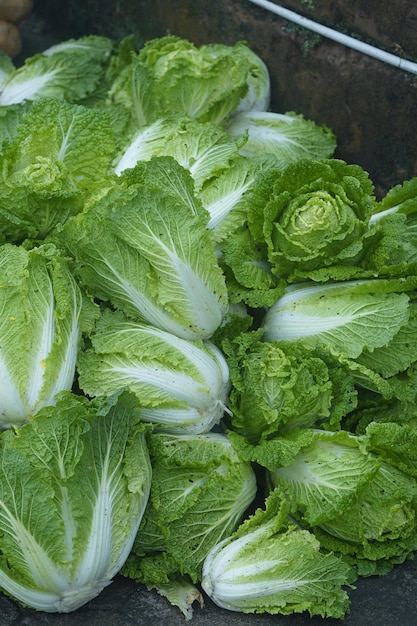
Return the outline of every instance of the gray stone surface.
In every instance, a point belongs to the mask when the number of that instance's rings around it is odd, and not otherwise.
[[[171,606],[166,599],[129,580],[119,577],[95,599],[75,612],[68,614],[47,614],[23,608],[7,597],[0,595],[0,626],[158,626],[184,626],[188,623],[192,626],[338,626],[417,626],[417,561],[413,560],[398,566],[388,575],[381,577],[372,577],[358,581],[356,589],[350,591],[351,603],[351,613],[343,620],[315,617],[311,618],[308,614],[286,616],[278,615],[244,615],[218,608],[207,599],[204,608],[196,607],[191,621],[187,622],[177,608]]]

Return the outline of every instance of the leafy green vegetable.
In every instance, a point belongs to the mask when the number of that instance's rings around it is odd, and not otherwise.
[[[222,354],[213,344],[199,340],[192,341],[179,338],[172,334],[149,325],[134,323],[117,313],[106,310],[98,322],[95,331],[91,336],[92,348],[80,352],[77,363],[80,388],[89,396],[106,396],[124,388],[129,389],[137,398],[143,420],[153,422],[168,432],[179,433],[183,432],[196,433],[208,432],[223,417],[229,389],[229,376],[227,364]]]
[[[247,223],[247,218],[253,190],[256,186],[259,178],[268,169],[277,167],[276,160],[273,156],[261,156],[251,158],[242,156],[233,158],[231,165],[214,176],[208,178],[197,192],[198,197],[210,216],[208,227],[212,230],[216,243],[221,247],[221,243],[230,237],[232,233]],[[224,247],[228,249],[227,242]]]
[[[16,431],[9,430],[0,436],[2,467],[0,479],[0,526],[1,532],[0,587],[7,593],[29,607],[48,612],[72,612],[99,594],[111,581],[127,558],[148,500],[151,480],[151,468],[144,432],[137,411],[127,397],[113,397],[108,403],[94,404],[64,391],[55,407],[46,407],[38,412],[32,421]]]
[[[413,293],[411,294],[408,323],[401,328],[388,344],[380,348],[376,348],[372,350],[365,348],[361,355],[357,359],[358,362],[375,371],[381,375],[388,378],[406,370],[416,361],[417,349],[417,308]]]
[[[217,262],[214,245],[201,215],[195,215],[187,204],[170,195],[151,187],[118,184],[112,187],[106,195],[89,205],[84,211],[66,222],[61,230],[60,239],[74,257],[76,274],[88,290],[97,298],[108,301],[134,319],[148,322],[183,338],[209,338],[219,326],[227,310],[227,291],[223,274]]]
[[[9,75],[14,71],[15,67],[13,62],[10,56],[1,50],[0,55],[0,89]]]
[[[385,573],[417,551],[417,327],[416,178],[394,187],[379,201],[367,171],[332,157],[337,141],[332,131],[298,114],[271,112],[269,69],[246,43],[197,45],[171,34],[142,44],[131,35],[118,42],[97,35],[64,41],[28,59],[19,69],[0,55],[0,321],[0,511],[0,588],[23,604],[44,611],[73,611],[99,593],[118,571],[158,591],[190,619],[193,601],[204,602],[198,584],[220,607],[252,613],[298,613],[342,619],[350,604],[344,588],[358,576]],[[264,509],[255,509],[267,493]]]
[[[141,160],[148,160],[156,156],[171,156],[185,169],[189,171],[194,181],[195,192],[199,191],[205,182],[218,174],[224,169],[230,166],[233,159],[239,156],[238,151],[243,139],[239,140],[232,138],[216,124],[198,122],[184,118],[172,116],[168,118],[160,118],[151,124],[141,128],[132,136],[128,136],[127,143],[115,160],[114,167],[115,173],[119,175],[127,169],[133,167]]]
[[[108,179],[114,147],[112,126],[105,112],[88,108],[57,99],[42,99],[24,107],[12,109],[6,119],[11,118],[17,125],[10,132],[10,140],[4,142],[0,160],[1,181],[3,192],[0,201],[0,225],[3,237],[9,242],[19,243],[26,238],[43,239],[59,224],[64,223],[68,217],[81,211],[87,199],[110,184]]]
[[[349,562],[357,566],[359,575],[388,571],[394,563],[403,561],[411,555],[417,546],[416,524],[417,486],[416,480],[376,454],[366,450],[361,439],[344,431],[333,433],[316,430],[311,444],[301,449],[291,464],[279,468],[269,473],[272,484],[283,489],[293,507],[292,511],[303,525],[313,530],[323,547],[346,556]]]
[[[232,536],[224,539],[211,549],[204,562],[202,588],[218,606],[231,610],[247,613],[268,613],[286,615],[308,611],[311,616],[342,618],[348,610],[349,599],[343,587],[353,582],[350,567],[332,553],[322,551],[319,543],[312,533],[289,523],[278,493],[274,492],[266,501],[265,511],[260,509],[243,523]]]
[[[27,58],[22,66],[11,71],[3,83],[0,90],[0,106],[15,104],[28,100],[35,100],[41,98],[57,98],[64,99],[69,102],[79,102],[94,91],[103,76],[114,44],[110,38],[91,35],[78,39],[69,40],[48,48],[42,53],[36,54]]]
[[[160,117],[153,122],[139,128],[135,128],[135,132],[127,135],[127,139],[123,143],[120,153],[114,159],[113,165],[115,173],[119,175],[132,168],[143,160],[147,161],[153,157],[162,155],[170,136],[177,133],[184,127],[184,119],[179,116]]]
[[[142,126],[152,123],[159,118],[178,113],[202,122],[221,123],[238,109],[258,108],[262,110],[268,108],[270,95],[269,73],[263,61],[243,42],[238,42],[233,46],[215,43],[198,47],[183,38],[169,35],[160,38],[147,41],[138,54],[133,56],[130,64],[120,71],[112,84],[109,95],[111,102],[120,103],[128,109],[137,125]]]
[[[168,599],[171,604],[178,607],[183,614],[186,620],[192,619],[193,615],[193,605],[197,602],[202,609],[204,606],[204,599],[201,591],[185,577],[178,577],[174,580],[164,583],[158,584],[157,589],[158,593]]]
[[[256,444],[261,440],[270,438],[294,428],[307,428],[315,426],[338,428],[342,417],[355,408],[356,402],[353,379],[337,360],[324,351],[308,349],[302,345],[291,345],[274,341],[264,342],[258,339],[259,335],[242,334],[232,341],[222,343],[229,364],[232,386],[228,405],[232,415],[229,421],[233,430],[245,436],[249,442]]]
[[[359,271],[361,258],[367,239],[373,233],[369,228],[369,220],[374,207],[373,186],[367,173],[361,168],[336,159],[315,160],[311,158],[298,160],[290,165],[271,183],[272,187],[262,203],[254,203],[249,223],[256,241],[261,236],[268,246],[268,258],[277,276],[286,276],[291,281],[301,277],[319,280],[356,277]]]
[[[16,134],[16,130],[23,117],[31,107],[32,103],[30,102],[27,102],[14,105],[0,107],[0,117],[1,121],[0,128],[0,144],[2,151],[7,144],[4,142],[13,140]]]
[[[402,328],[407,328],[411,305],[405,282],[394,280],[370,279],[355,281],[345,281],[323,284],[312,282],[288,286],[285,294],[268,310],[263,322],[264,336],[266,340],[300,341],[307,346],[321,345],[352,358],[357,358],[365,349],[370,352],[388,345]],[[408,283],[410,292],[413,287],[413,277]]]
[[[200,215],[205,222],[210,218],[195,193],[194,182],[189,171],[179,164],[178,161],[171,156],[154,156],[148,160],[139,160],[133,168],[129,168],[123,171],[120,175],[120,181],[128,185],[140,185],[155,189],[155,194],[162,193],[170,195],[176,202],[180,202],[186,204],[193,215]]]
[[[215,544],[231,534],[241,521],[247,509],[255,498],[257,487],[255,474],[250,463],[241,460],[224,434],[212,432],[200,435],[179,435],[153,434],[150,439],[150,447],[153,471],[150,501],[130,555],[122,571],[126,575],[156,588],[186,574],[194,583],[201,580],[202,565],[207,553]]]
[[[413,178],[391,188],[382,200],[378,202],[370,219],[370,223],[377,226],[379,238],[369,255],[368,263],[377,267],[381,273],[399,276],[411,273],[416,273],[417,254],[416,241],[417,215],[417,178]]]
[[[336,139],[334,134],[328,127],[316,125],[312,120],[307,120],[301,115],[293,113],[280,114],[264,110],[260,111],[250,109],[249,111],[237,114],[231,118],[226,127],[227,132],[234,136],[247,135],[247,140],[240,150],[241,154],[249,156],[262,155],[273,153],[282,169],[294,161],[306,158],[315,159],[331,158],[336,148]]]
[[[22,425],[44,406],[53,405],[57,392],[70,389],[73,384],[77,357],[81,335],[81,319],[83,296],[70,270],[67,260],[58,254],[54,246],[46,245],[28,251],[19,246],[4,244],[0,249],[0,305],[2,312],[0,323],[0,401],[1,429]]]

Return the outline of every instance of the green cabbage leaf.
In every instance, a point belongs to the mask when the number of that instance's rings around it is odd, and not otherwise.
[[[331,282],[322,284],[312,282],[289,285],[284,294],[268,310],[263,321],[264,339],[291,342],[300,341],[307,346],[324,346],[336,353],[355,359],[366,352],[372,359],[372,352],[376,349],[388,346],[399,337],[398,333],[413,336],[415,325],[411,298],[415,281],[413,276],[409,280],[377,279]]]
[[[119,313],[105,310],[90,338],[92,347],[81,351],[77,359],[78,385],[89,396],[105,397],[123,389],[128,389],[136,396],[142,420],[151,422],[168,432],[175,433],[187,432],[196,434],[207,432],[220,422],[226,407],[229,388],[229,374],[227,364],[221,352],[209,341],[183,339],[151,325],[135,323],[127,319]]]
[[[185,339],[209,338],[221,324],[228,307],[228,300],[225,279],[217,260],[214,244],[201,213],[195,214],[187,201],[181,202],[171,192],[165,193],[150,186],[120,184],[112,187],[104,196],[89,204],[85,210],[67,221],[59,232],[59,240],[75,260],[75,273],[88,292],[103,301],[111,303],[133,319],[150,323]]]
[[[121,573],[152,587],[156,587],[177,580],[180,575],[195,583],[201,580],[203,562],[210,549],[236,529],[254,500],[257,492],[256,476],[251,463],[241,460],[225,434],[217,431],[199,435],[174,435],[154,433],[150,438],[150,450],[153,470],[150,500],[134,543],[132,551]]]
[[[355,577],[350,568],[342,559],[331,552],[324,552],[314,534],[289,522],[286,506],[282,502],[282,494],[276,489],[266,500],[264,509],[258,509],[255,514],[244,521],[234,534],[220,542],[211,549],[204,561],[202,587],[212,601],[222,608],[243,613],[266,613],[284,615],[307,612],[312,616],[343,618],[349,609],[349,598],[344,587],[348,587]]]
[[[199,121],[220,124],[237,110],[259,109],[264,111],[269,107],[270,91],[269,73],[262,59],[251,50],[245,42],[238,42],[232,46],[216,43],[208,44],[198,47],[185,39],[171,35],[147,41],[137,54],[132,56],[131,62],[118,73],[111,86],[109,93],[110,102],[119,103],[128,109],[137,125],[142,126],[153,122],[159,118],[174,114],[180,114]]]
[[[54,98],[63,99],[69,102],[80,102],[84,98],[92,94],[105,74],[110,57],[113,50],[114,42],[109,38],[95,35],[91,35],[75,39],[71,39],[52,46],[39,53],[29,56],[21,66],[9,71],[0,88],[0,107],[43,98]]]
[[[71,389],[73,385],[77,358],[81,339],[83,307],[86,301],[70,269],[68,260],[60,255],[51,244],[29,250],[6,243],[0,249],[0,305],[2,313],[0,320],[0,427],[4,429],[26,423],[44,406],[53,405],[58,392]]]
[[[1,435],[0,516],[1,539],[0,586],[4,592],[28,606],[44,612],[72,612],[98,595],[112,580],[124,563],[130,551],[148,499],[151,481],[151,468],[144,430],[138,412],[126,396],[117,396],[104,403],[94,404],[69,392],[62,392],[56,406],[42,408],[32,420],[17,431],[8,430]]]

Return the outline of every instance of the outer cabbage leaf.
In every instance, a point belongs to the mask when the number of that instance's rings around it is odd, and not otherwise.
[[[340,428],[340,419],[355,408],[356,401],[353,379],[337,360],[324,351],[308,349],[301,345],[291,345],[273,341],[263,342],[249,335],[242,334],[232,342],[223,344],[230,370],[232,388],[228,406],[232,413],[230,420],[233,430],[243,435],[253,444],[297,428],[320,427]]]
[[[27,251],[21,247],[4,244],[0,249],[0,305],[2,313],[0,320],[0,399],[1,429],[25,423],[44,406],[53,405],[58,392],[72,388],[81,333],[80,317],[83,303],[82,295],[65,258],[61,257],[52,246],[44,246]]]
[[[155,156],[171,156],[183,167],[189,171],[194,181],[195,188],[198,192],[204,183],[212,177],[217,175],[223,170],[229,167],[233,159],[239,157],[238,150],[244,139],[237,140],[232,138],[217,125],[210,123],[203,123],[179,117],[172,116],[168,118],[160,118],[151,124],[140,128],[133,136],[128,136],[126,144],[116,158],[114,164],[114,169],[117,174],[135,166],[140,160],[148,160]]]
[[[120,180],[128,185],[141,185],[154,188],[157,194],[161,192],[171,195],[176,202],[180,201],[188,206],[192,214],[200,214],[204,221],[208,224],[209,216],[199,200],[195,195],[194,182],[189,171],[182,166],[171,156],[155,156],[148,160],[139,160],[134,167],[124,170],[120,176]]]
[[[229,439],[241,458],[273,472],[281,467],[292,464],[300,451],[311,444],[314,438],[312,429],[303,428],[290,430],[285,435],[263,440],[257,445],[250,444],[247,439],[233,430],[228,431]],[[266,479],[266,485],[269,489],[271,485],[267,474]]]
[[[185,574],[194,582],[201,580],[202,564],[207,553],[217,542],[228,536],[236,529],[256,495],[256,477],[250,463],[241,460],[230,444],[226,435],[218,433],[208,433],[199,436],[154,434],[151,438],[150,446],[153,474],[150,500],[132,550],[122,573],[151,586],[157,586]],[[155,549],[155,538],[158,534],[160,539],[159,549]]]
[[[349,599],[343,587],[351,583],[353,576],[349,566],[330,552],[323,552],[319,543],[312,533],[288,523],[278,489],[266,501],[265,510],[258,509],[254,515],[243,523],[233,535],[214,546],[205,559],[203,570],[202,588],[219,607],[246,613],[266,613],[287,615],[307,611],[312,616],[343,618],[349,607]]]
[[[276,159],[270,156],[248,157],[241,156],[232,160],[231,166],[208,180],[200,189],[197,195],[210,216],[208,226],[213,232],[215,239],[218,244],[226,240],[238,229],[247,224],[248,207],[251,201],[251,193],[256,185],[259,178],[269,168],[276,168]]]
[[[151,187],[119,184],[113,187],[106,195],[90,205],[86,210],[66,222],[60,232],[60,240],[75,258],[75,272],[90,293],[101,300],[108,301],[134,319],[147,322],[186,339],[208,338],[220,325],[228,307],[225,279],[217,261],[214,245],[201,215],[194,215],[188,205]]]
[[[15,66],[13,61],[10,56],[3,51],[0,51],[0,89],[9,75],[15,70]]]
[[[275,276],[271,270],[271,265],[266,259],[265,247],[255,244],[247,228],[240,228],[220,244],[221,255],[220,262],[227,278],[227,284],[230,301],[237,303],[243,302],[249,306],[260,311],[265,307],[271,307],[284,292],[286,283]]]
[[[111,39],[94,35],[84,37],[63,42],[27,58],[22,66],[9,73],[0,90],[0,106],[14,104],[29,100],[35,100],[41,98],[55,98],[64,99],[70,102],[77,102],[93,92],[103,76],[114,45]]]
[[[231,212],[230,218],[226,217],[224,226],[220,222],[219,230],[214,232],[214,237],[222,236],[222,240],[217,245],[220,255],[221,263],[227,277],[227,282],[230,300],[237,303],[243,302],[252,308],[261,310],[270,306],[282,295],[286,282],[272,272],[272,265],[268,259],[267,245],[263,235],[262,218],[254,222],[253,215],[263,215],[263,208],[268,200],[272,185],[281,174],[273,155],[259,157],[260,167],[257,172],[254,182],[244,195],[236,208],[236,218],[244,217],[240,226],[234,216],[234,208]],[[228,175],[228,169],[219,178],[221,189],[223,181],[227,183]],[[208,190],[212,187],[216,190],[217,184],[216,179],[206,185]],[[258,161],[254,156],[247,161],[254,163]],[[243,217],[242,209],[246,212]],[[227,236],[223,237],[226,232]]]
[[[312,527],[328,521],[348,510],[361,488],[372,480],[379,470],[381,463],[376,456],[361,449],[360,439],[345,431],[331,432],[317,429],[313,433],[312,442],[301,449],[290,464],[284,465],[269,473],[269,479],[273,487],[280,487],[285,493],[304,523]]]
[[[415,361],[403,372],[393,376],[384,377],[376,371],[367,367],[360,362],[361,359],[348,359],[339,354],[339,359],[348,370],[353,379],[356,388],[358,392],[358,406],[348,417],[346,427],[350,429],[357,429],[362,432],[363,425],[373,421],[393,421],[401,423],[409,422],[413,424],[417,415],[416,407],[417,399],[417,369]],[[387,350],[388,356],[390,351],[388,346]]]
[[[155,122],[172,114],[172,111],[163,116],[156,105],[155,88],[152,74],[148,68],[140,63],[135,52],[131,52],[129,59],[122,67],[117,67],[117,72],[110,67],[111,79],[108,92],[107,103],[111,106],[121,106],[128,114],[128,127],[131,131],[138,128],[150,126]]]
[[[393,465],[403,472],[417,479],[417,430],[415,426],[415,420],[405,420],[401,422],[386,420],[382,421],[372,420],[363,430],[366,449],[376,454],[389,464]]]
[[[156,587],[159,594],[167,598],[171,604],[179,608],[187,621],[193,618],[193,606],[196,602],[202,609],[204,606],[204,599],[201,591],[184,576],[179,576],[173,580],[166,583],[161,583]]]
[[[255,223],[255,230],[259,231],[258,222],[262,227],[262,235],[268,246],[268,258],[278,276],[286,276],[291,281],[314,276],[314,280],[325,280],[341,271],[341,279],[358,276],[360,269],[360,258],[367,240],[374,233],[369,227],[369,219],[374,207],[373,186],[367,173],[357,165],[349,165],[337,159],[318,160],[302,159],[288,166],[272,185],[269,198],[262,204],[254,206],[250,221]]]
[[[308,346],[323,345],[337,353],[343,354],[351,358],[356,358],[366,349],[371,352],[375,349],[388,345],[402,327],[406,327],[410,316],[410,297],[406,292],[406,283],[402,281],[378,279],[357,281],[345,281],[325,284],[305,283],[288,287],[286,292],[268,311],[263,322],[265,340],[300,341]]]
[[[172,334],[149,325],[133,323],[118,313],[106,310],[98,322],[95,331],[91,336],[92,348],[80,352],[78,358],[79,386],[89,396],[106,396],[124,388],[128,389],[136,396],[143,420],[153,422],[168,432],[177,433],[197,433],[207,432],[222,419],[229,388],[229,376],[227,364],[222,354],[213,344],[199,340],[192,341],[179,338]]]
[[[1,122],[0,127],[0,146],[3,151],[8,144],[8,142],[13,141],[20,123],[23,117],[27,112],[31,105],[30,101],[13,105],[0,107],[0,118]]]
[[[124,563],[130,551],[148,499],[151,480],[151,469],[144,431],[137,412],[127,397],[115,398],[103,405],[91,404],[84,398],[63,392],[56,406],[41,409],[31,423],[23,426],[16,432],[8,431],[1,436],[0,519],[1,534],[0,585],[4,591],[25,605],[46,612],[72,612],[95,597],[108,585]]]
[[[113,162],[113,167],[116,174],[120,175],[126,171],[134,167],[142,161],[147,161],[154,157],[163,154],[168,140],[171,135],[177,133],[183,128],[184,122],[183,117],[169,116],[159,118],[153,122],[139,127],[135,127],[134,132],[126,132],[127,137],[122,143],[122,147]]]
[[[282,169],[289,164],[303,158],[324,159],[332,157],[336,147],[336,139],[334,134],[329,128],[315,124],[312,120],[307,120],[301,114],[289,113],[283,114],[266,111],[255,111],[251,110],[232,116],[225,129],[233,136],[247,135],[247,140],[240,150],[240,154],[251,156],[273,153]]]
[[[270,474],[272,484],[283,488],[292,505],[294,515],[315,534],[323,547],[341,554],[350,563],[356,565],[359,575],[368,575],[372,573],[384,573],[392,568],[393,564],[401,562],[410,557],[417,546],[416,527],[417,483],[415,479],[366,448],[366,440],[343,431],[336,433],[327,433],[315,431],[315,441],[300,451],[292,464],[280,468]]]
[[[42,239],[52,231],[56,224],[65,222],[69,216],[81,210],[85,201],[90,195],[100,192],[109,184],[108,178],[114,147],[112,127],[105,113],[56,99],[52,100],[39,100],[30,106],[22,107],[24,112],[17,125],[12,139],[5,144],[0,159],[0,168],[3,193],[0,202],[0,224],[3,235],[9,242],[18,243],[27,237]],[[19,115],[20,109],[12,109]]]
[[[409,319],[407,324],[401,328],[388,344],[380,348],[376,348],[372,351],[366,349],[357,358],[358,362],[364,364],[367,368],[372,369],[383,377],[390,377],[408,369],[417,359],[417,307],[416,302],[412,300],[409,307]]]
[[[416,273],[417,257],[417,178],[413,178],[391,188],[383,199],[378,202],[370,219],[370,223],[378,228],[378,239],[369,253],[369,265],[378,267],[380,273],[391,275],[404,275],[411,272]]]
[[[231,115],[237,108],[267,108],[269,104],[270,92],[269,74],[263,61],[243,42],[238,42],[233,46],[215,43],[203,45],[199,47],[180,37],[168,36],[147,41],[130,63],[115,79],[110,91],[111,102],[120,102],[129,109],[140,124],[148,124],[154,122],[157,118],[176,113],[204,122],[220,123]]]

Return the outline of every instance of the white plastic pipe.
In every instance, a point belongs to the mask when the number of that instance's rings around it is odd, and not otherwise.
[[[356,39],[304,17],[290,10],[275,4],[267,0],[248,0],[251,2],[269,11],[274,13],[287,20],[295,23],[307,29],[355,50],[401,69],[412,73],[417,74],[417,63],[402,58]]]

